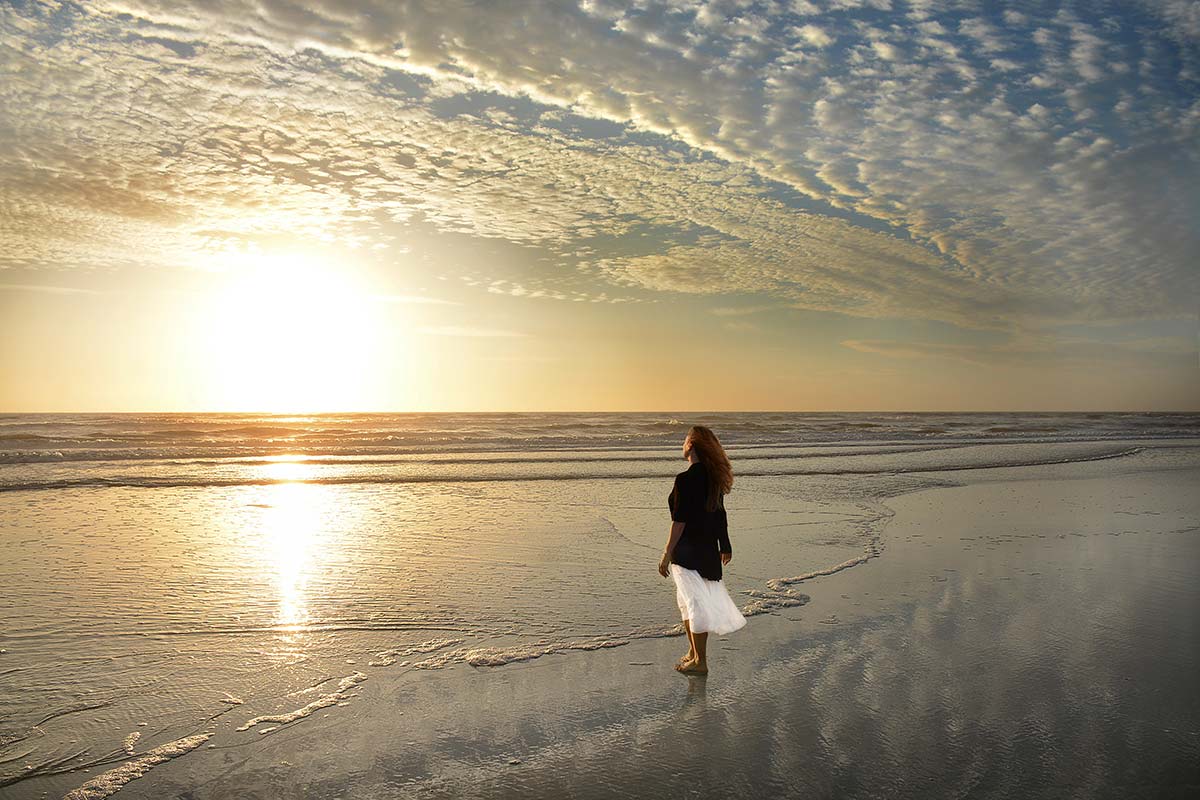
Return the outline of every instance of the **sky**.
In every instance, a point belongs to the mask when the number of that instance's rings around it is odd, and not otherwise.
[[[1200,2],[930,2],[926,0],[794,0],[790,2],[385,2],[381,0],[210,0],[0,4],[0,412],[99,411],[1200,410]]]

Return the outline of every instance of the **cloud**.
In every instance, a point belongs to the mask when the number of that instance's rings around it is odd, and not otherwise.
[[[373,298],[381,302],[403,304],[428,304],[451,305],[462,305],[461,302],[419,295],[400,295],[390,294],[388,295],[375,295]]]
[[[509,338],[527,336],[527,334],[514,331],[466,326],[423,326],[415,329],[417,333],[436,336],[461,337]]]
[[[740,320],[725,320],[720,324],[724,329],[737,332],[756,332],[762,330],[760,326],[751,322]]]
[[[826,47],[833,43],[834,39],[818,26],[811,24],[806,24],[799,27],[794,30],[794,35],[810,44],[820,48]]]
[[[775,309],[781,307],[777,305],[752,305],[754,306],[734,307],[724,306],[714,307],[710,309],[713,314],[720,316],[735,316],[752,314]]]
[[[641,294],[611,295],[615,288],[699,294],[764,293],[787,305],[867,316],[910,316],[984,328],[1018,328],[1061,319],[1093,320],[1191,313],[1197,293],[1195,218],[1200,217],[1200,112],[1195,99],[1196,55],[1179,42],[1191,35],[1189,5],[1170,2],[1096,12],[1069,3],[1034,14],[934,9],[904,2],[882,23],[886,2],[794,3],[781,15],[757,3],[731,13],[648,2],[636,8],[560,3],[517,8],[449,3],[376,5],[352,1],[178,4],[130,0],[66,7],[54,16],[35,6],[0,10],[4,46],[0,224],[7,243],[0,266],[116,268],[129,265],[208,268],[273,238],[300,236],[350,246],[394,243],[396,226],[420,222],[448,234],[518,243],[546,256],[541,275],[485,289],[528,297],[635,303]],[[623,246],[646,225],[659,232],[642,247]]]
[[[1098,341],[1072,336],[1022,334],[996,344],[986,344],[870,339],[851,339],[840,342],[842,346],[859,352],[904,360],[933,359],[959,361],[986,367],[1001,365],[1021,367],[1043,366],[1068,367],[1075,366],[1096,367],[1123,364],[1129,366],[1164,366],[1178,369],[1193,367],[1199,354],[1195,342],[1173,337],[1132,338],[1120,341]]]
[[[0,291],[14,291],[69,295],[94,295],[105,294],[102,291],[84,288],[47,285],[15,284],[8,284],[0,283]]]
[[[978,357],[979,349],[973,346],[948,343],[928,343],[881,340],[846,340],[841,342],[842,346],[860,352],[902,359],[950,358],[976,363],[982,363],[982,359]]]
[[[607,292],[591,293],[568,288],[560,289],[554,288],[543,281],[536,281],[530,284],[519,283],[508,279],[492,280],[487,286],[487,292],[495,294],[502,294],[516,297],[545,298],[575,302],[608,303],[612,304],[625,303],[639,303],[656,302],[653,298],[627,296],[610,296]],[[479,282],[469,280],[468,283],[474,284]]]

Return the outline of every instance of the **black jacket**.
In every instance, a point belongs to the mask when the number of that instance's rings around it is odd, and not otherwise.
[[[672,554],[671,561],[685,568],[694,570],[707,580],[722,580],[720,553],[733,553],[728,536],[727,515],[721,498],[715,511],[706,511],[709,490],[707,468],[702,462],[697,462],[676,476],[673,488],[668,498],[668,505],[673,521],[686,523],[683,532]]]

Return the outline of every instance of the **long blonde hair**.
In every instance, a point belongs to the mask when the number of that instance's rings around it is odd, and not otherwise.
[[[690,428],[688,434],[693,450],[701,462],[705,464],[709,483],[707,510],[714,511],[723,506],[723,495],[729,493],[733,486],[734,478],[730,462],[716,434],[708,426],[696,425]]]

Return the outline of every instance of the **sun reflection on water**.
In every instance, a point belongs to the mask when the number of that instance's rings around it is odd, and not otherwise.
[[[276,482],[303,481],[313,476],[314,472],[310,464],[302,463],[303,455],[289,455],[268,456],[261,467],[261,476],[269,481]]]
[[[296,644],[311,622],[308,599],[310,583],[321,569],[323,545],[322,510],[324,487],[302,482],[313,474],[311,466],[293,461],[278,460],[262,467],[263,477],[276,481],[263,487],[263,514],[261,520],[262,556],[265,570],[271,570],[278,595],[278,604],[274,624],[286,632],[284,639],[290,644]]]

